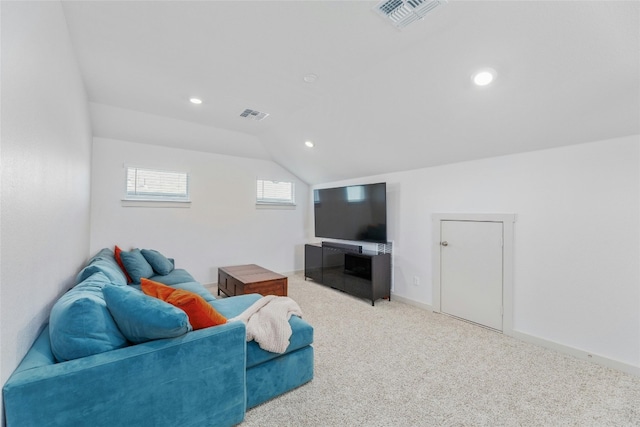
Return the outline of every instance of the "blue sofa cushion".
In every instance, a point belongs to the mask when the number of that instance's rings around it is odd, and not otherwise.
[[[104,273],[110,280],[113,284],[127,284],[127,279],[119,266],[115,258],[114,252],[108,248],[104,248],[88,261],[87,265],[79,273],[76,278],[76,284],[79,284],[92,275],[98,272]]]
[[[57,361],[66,361],[104,352],[127,346],[127,341],[120,331],[106,306],[102,291],[103,287],[110,283],[110,279],[102,272],[97,272],[73,288],[61,297],[54,305],[50,314],[50,323],[49,330],[52,352]]]
[[[183,283],[190,282],[195,282],[195,280],[186,270],[182,269],[173,269],[169,274],[165,275],[156,275],[148,278],[151,280],[167,285],[172,286]]]
[[[198,282],[192,281],[193,282],[177,283],[179,284],[169,285],[177,289],[181,289],[195,293],[201,296],[206,301],[210,303],[216,300],[215,296],[210,292],[202,285]]]
[[[141,252],[144,257],[151,266],[156,273],[160,275],[166,275],[170,273],[174,268],[174,264],[167,258],[159,252],[155,250],[146,249],[142,249]]]
[[[151,297],[129,286],[107,285],[102,289],[107,306],[122,334],[133,343],[140,343],[156,339],[173,338],[184,334],[192,329],[187,316],[185,312],[159,299]]]
[[[154,274],[153,269],[142,254],[140,250],[137,248],[127,252],[124,251],[120,252],[120,257],[124,266],[133,283],[139,284],[141,278],[151,278]]]
[[[259,294],[248,294],[225,298],[220,298],[210,303],[216,310],[228,319],[237,316],[247,309],[255,302],[263,296]],[[292,315],[289,321],[292,329],[292,335],[290,338],[290,343],[285,352],[287,354],[309,345],[313,344],[313,327],[302,318]],[[247,369],[280,356],[281,354],[267,351],[260,348],[258,343],[252,341],[247,343]]]
[[[250,307],[255,302],[262,298],[262,295],[255,293],[254,294],[238,295],[233,297],[221,298],[216,299],[212,304],[221,314],[229,319],[237,316]]]

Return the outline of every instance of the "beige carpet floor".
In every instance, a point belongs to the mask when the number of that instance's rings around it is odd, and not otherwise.
[[[315,376],[312,382],[248,411],[241,427],[294,426],[640,426],[640,378],[526,343],[444,315],[436,314],[395,301],[378,301],[374,308],[368,302],[303,279],[301,274],[289,277],[289,294],[302,308],[304,318],[314,326]]]

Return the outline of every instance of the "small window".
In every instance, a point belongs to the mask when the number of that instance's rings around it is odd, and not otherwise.
[[[179,202],[190,202],[189,187],[189,173],[183,172],[149,169],[133,167],[127,167],[126,182],[126,200],[158,201]]]
[[[295,205],[294,190],[294,182],[263,180],[257,179],[257,192],[256,203],[259,204],[282,205]]]

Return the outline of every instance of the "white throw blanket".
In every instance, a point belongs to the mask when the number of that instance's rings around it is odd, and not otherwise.
[[[246,325],[247,341],[254,339],[262,349],[276,353],[284,353],[289,344],[289,340],[292,334],[291,326],[288,321],[293,314],[302,318],[302,313],[298,304],[290,298],[270,295],[261,298],[253,304],[241,314],[228,321],[243,321]]]

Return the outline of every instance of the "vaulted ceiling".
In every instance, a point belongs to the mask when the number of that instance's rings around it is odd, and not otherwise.
[[[363,1],[86,1],[63,2],[66,19],[88,93],[95,136],[232,155],[273,160],[311,184],[587,142],[640,133],[640,2],[622,1],[450,1],[400,31],[372,11],[377,2]],[[484,88],[473,86],[470,75],[483,66],[497,70],[495,82]],[[257,122],[239,116],[246,107],[271,114]],[[303,79],[310,73],[319,77],[311,84]],[[190,104],[189,97],[202,98],[202,105]],[[308,139],[316,144],[311,150],[303,144]]]

